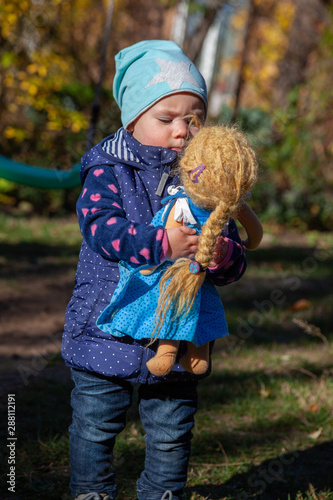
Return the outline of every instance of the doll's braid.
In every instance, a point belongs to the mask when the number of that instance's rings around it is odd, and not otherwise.
[[[203,127],[192,140],[187,147],[180,163],[180,178],[186,192],[194,204],[212,212],[202,228],[195,260],[201,267],[201,272],[193,275],[188,268],[191,260],[187,258],[179,259],[164,273],[160,285],[160,294],[157,313],[157,323],[153,333],[158,334],[168,311],[172,310],[173,318],[177,318],[183,311],[187,314],[192,307],[196,294],[205,280],[206,275],[205,271],[212,259],[217,239],[225,225],[238,208],[256,180],[257,170],[257,160],[254,152],[243,134],[234,127]],[[202,172],[194,180],[192,171],[199,165],[204,165]]]

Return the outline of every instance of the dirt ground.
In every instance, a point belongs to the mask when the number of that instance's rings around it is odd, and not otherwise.
[[[43,374],[56,371],[58,376],[68,378],[70,373],[59,358],[65,310],[73,289],[75,273],[75,263],[62,266],[50,266],[45,258],[40,262],[31,262],[24,260],[18,264],[1,272],[0,302],[0,371],[1,381],[0,388],[8,393],[9,388],[25,384],[29,378]],[[287,234],[281,233],[278,238],[278,245],[302,246],[305,241],[304,236],[297,234]],[[266,234],[262,243],[262,248],[272,245],[272,237]]]
[[[0,374],[1,380],[0,391],[8,392],[28,383],[31,377],[56,373],[58,377],[69,379],[69,371],[59,358],[65,310],[73,289],[74,279],[74,269],[70,272],[59,272],[55,275],[44,274],[43,270],[34,265],[2,281],[0,292]]]

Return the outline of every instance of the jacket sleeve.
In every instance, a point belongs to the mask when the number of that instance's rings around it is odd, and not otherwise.
[[[89,247],[95,252],[100,254],[105,258],[115,261],[124,260],[133,264],[141,265],[145,264],[158,265],[163,257],[163,247],[164,231],[163,227],[154,227],[149,225],[137,223],[127,218],[123,205],[119,186],[112,167],[103,165],[90,168],[84,180],[83,188],[77,203],[77,213],[81,232]]]
[[[226,256],[218,265],[216,270],[208,270],[208,272],[215,285],[222,286],[239,280],[245,272],[247,265],[244,248],[240,239],[235,221],[231,218],[228,225],[228,235],[226,238],[229,244],[229,248]]]

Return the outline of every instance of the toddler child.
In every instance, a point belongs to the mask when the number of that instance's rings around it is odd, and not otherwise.
[[[98,319],[97,325],[104,331],[120,337],[128,335],[136,339],[159,339],[156,355],[148,361],[147,366],[151,373],[158,376],[167,375],[173,369],[181,340],[187,340],[186,352],[178,361],[184,369],[199,376],[209,369],[209,342],[228,334],[223,307],[218,293],[212,282],[206,279],[208,270],[216,257],[216,245],[226,223],[241,210],[240,216],[248,236],[243,245],[254,250],[259,244],[263,234],[261,223],[244,200],[257,178],[257,162],[255,154],[245,137],[234,127],[216,126],[202,128],[189,143],[180,162],[179,173],[182,186],[168,188],[169,196],[161,203],[165,205],[153,218],[153,225],[168,228],[185,224],[196,229],[200,233],[198,251],[193,260],[186,258],[178,259],[173,265],[169,260],[153,268],[132,266],[123,261],[119,263],[120,279],[110,304]],[[224,267],[221,261],[214,269]]]
[[[125,428],[126,412],[131,404],[134,383],[139,383],[138,402],[141,421],[145,430],[146,452],[144,469],[137,483],[137,499],[142,500],[181,499],[186,481],[194,417],[197,407],[196,385],[200,377],[187,372],[177,362],[169,375],[155,377],[145,365],[155,354],[156,347],[145,340],[136,340],[127,335],[119,338],[99,330],[95,321],[109,303],[119,280],[118,264],[120,260],[136,265],[158,266],[166,260],[173,261],[181,257],[193,257],[198,249],[198,237],[194,228],[182,226],[168,228],[150,225],[152,219],[161,207],[161,201],[170,185],[176,183],[171,170],[186,143],[198,131],[189,116],[204,122],[207,109],[207,94],[204,80],[195,66],[174,42],[150,39],[122,50],[116,57],[116,71],[113,86],[113,94],[120,108],[123,127],[94,147],[82,159],[81,177],[83,188],[77,203],[77,211],[83,239],[72,297],[67,307],[63,339],[62,356],[71,369],[74,383],[71,399],[73,414],[70,428],[71,494],[78,500],[116,499],[116,487],[111,457],[116,437]],[[221,286],[240,278],[246,267],[246,260],[235,223],[231,218],[228,228],[228,236],[220,239],[222,266],[216,271],[207,271],[208,279]]]

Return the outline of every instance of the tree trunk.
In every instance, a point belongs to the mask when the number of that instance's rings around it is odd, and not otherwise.
[[[215,19],[217,14],[226,1],[227,0],[213,0],[209,2],[208,1],[204,12],[204,16],[200,25],[194,34],[190,39],[188,38],[185,39],[183,48],[188,57],[193,61],[195,61],[199,55],[201,49],[205,38],[209,29],[213,23]]]
[[[321,0],[295,0],[296,6],[296,10],[294,20],[289,37],[289,45],[279,68],[279,75],[274,85],[275,89],[273,99],[276,106],[283,107],[287,106],[288,102],[288,94],[294,86],[304,82],[305,78],[305,72],[310,54],[317,46],[320,34],[318,27],[325,19],[326,8]]]

